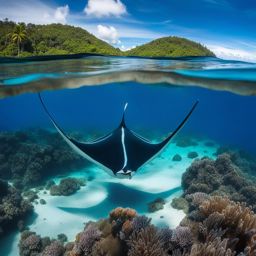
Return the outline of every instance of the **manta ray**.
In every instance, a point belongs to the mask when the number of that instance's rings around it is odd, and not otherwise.
[[[55,121],[44,103],[40,94],[38,94],[40,100],[43,108],[58,132],[69,145],[79,154],[83,157],[99,166],[108,173],[113,176],[119,178],[131,178],[137,171],[141,167],[150,161],[163,151],[167,147],[171,140],[181,129],[187,121],[195,109],[199,101],[196,101],[186,116],[174,131],[160,143],[153,143],[148,140],[127,127],[125,120],[125,113],[128,103],[125,104],[121,121],[118,127],[110,133],[102,137],[90,142],[82,142],[68,136],[59,126]]]

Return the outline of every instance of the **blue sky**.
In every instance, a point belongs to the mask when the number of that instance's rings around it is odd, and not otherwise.
[[[198,41],[211,49],[220,57],[228,59],[238,59],[250,61],[256,61],[256,0],[57,0],[53,1],[27,0],[0,0],[0,19],[9,18],[10,20],[19,21],[30,22],[38,24],[46,24],[56,22],[83,27],[98,37],[122,49],[128,49],[160,37],[172,35],[184,37]]]

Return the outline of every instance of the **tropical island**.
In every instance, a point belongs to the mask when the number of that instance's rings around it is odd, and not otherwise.
[[[201,44],[184,38],[176,37],[166,37],[154,40],[150,42],[127,51],[122,51],[118,48],[116,48],[104,41],[99,39],[82,28],[68,25],[57,24],[41,25],[18,23],[6,19],[0,22],[0,56],[5,57],[24,57],[50,55],[58,55],[79,54],[83,53],[122,56],[162,57],[204,56],[215,56],[214,53]]]

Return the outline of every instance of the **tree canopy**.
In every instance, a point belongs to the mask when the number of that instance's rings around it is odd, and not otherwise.
[[[162,37],[164,38],[157,39],[146,44],[139,46],[126,52],[127,56],[136,56],[159,57],[172,57],[193,56],[215,56],[213,52],[212,52],[204,46],[198,43],[184,38],[176,37]]]
[[[26,25],[23,23],[17,25],[13,22],[6,20],[4,21],[0,21],[0,56],[14,56],[18,55],[17,42],[11,40],[10,35],[14,34],[15,30],[19,27],[23,28],[27,36],[25,39],[20,41],[22,51],[19,56],[46,55],[71,54],[84,53],[94,53],[112,55],[120,55],[122,51],[97,38],[82,28],[59,24],[40,25],[28,24]]]
[[[200,44],[183,38],[175,37],[167,37],[158,39],[146,44],[137,47],[129,51],[123,52],[118,48],[115,48],[106,42],[99,39],[82,28],[68,25],[57,24],[41,25],[18,23],[6,20],[0,21],[0,56],[16,56],[25,57],[29,56],[50,55],[88,53],[109,55],[126,56],[164,57],[193,56],[215,56],[212,52]]]

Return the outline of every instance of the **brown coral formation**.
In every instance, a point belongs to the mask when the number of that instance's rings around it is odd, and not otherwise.
[[[72,168],[80,168],[85,166],[86,162],[69,148],[58,134],[44,130],[28,130],[30,131],[6,132],[0,132],[0,178],[11,181],[17,189],[26,189],[43,184],[47,177],[51,176],[55,173],[62,173]]]
[[[110,214],[109,218],[94,222],[88,223],[83,231],[77,235],[75,242],[64,245],[64,240],[51,240],[48,238],[42,238],[33,232],[25,231],[22,235],[20,243],[20,256],[40,256],[44,255],[59,256],[166,256],[170,255],[175,256],[256,256],[256,216],[251,209],[240,203],[233,202],[227,198],[218,196],[209,196],[202,193],[198,193],[189,196],[190,213],[182,222],[180,226],[173,230],[166,228],[161,229],[151,224],[151,220],[144,216],[138,216],[134,210],[127,208],[116,208]],[[190,216],[191,211],[199,217]]]
[[[80,189],[81,186],[85,186],[86,182],[84,181],[86,180],[69,177],[61,180],[59,185],[56,185],[55,183],[51,186],[50,187],[50,194],[53,196],[68,196],[73,194]]]
[[[182,185],[184,192],[183,198],[184,197],[189,194],[192,194],[196,192],[200,192],[212,195],[228,196],[232,200],[238,202],[244,202],[247,206],[251,206],[254,211],[256,211],[256,187],[254,183],[245,177],[240,169],[232,160],[230,154],[220,154],[215,161],[208,158],[204,158],[200,160],[195,160],[192,164],[186,171],[183,175],[182,180]]]
[[[256,256],[256,216],[252,210],[243,204],[231,201],[227,198],[218,196],[214,196],[206,199],[196,208],[194,214],[198,215],[201,220],[200,221],[196,221],[188,215],[187,220],[183,222],[195,231],[194,236],[197,241],[197,243],[192,246],[191,255],[239,255]]]
[[[28,201],[23,199],[20,191],[11,186],[6,182],[0,179],[0,236],[4,234],[7,234],[10,230],[15,229],[19,229],[18,228],[22,230],[24,228],[24,224],[23,220],[25,220],[28,215],[32,212],[33,208],[33,207]]]
[[[167,255],[163,247],[163,243],[158,232],[156,228],[152,226],[150,226],[138,232],[134,232],[131,236],[130,240],[129,240],[128,244],[130,248],[128,254],[128,256],[157,256],[161,255],[162,256]]]

